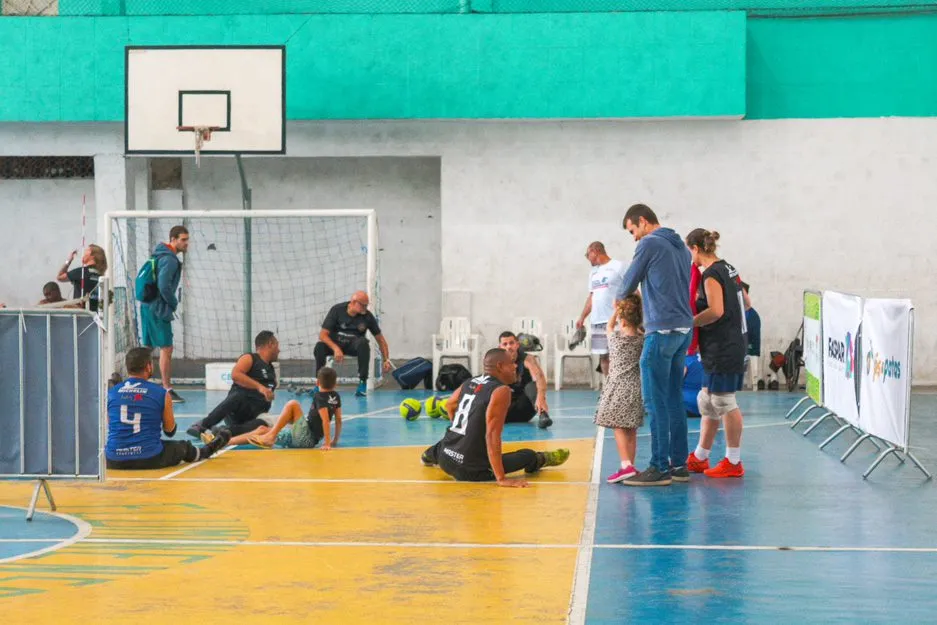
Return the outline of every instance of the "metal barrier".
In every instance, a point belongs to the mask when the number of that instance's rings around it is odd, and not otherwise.
[[[56,507],[47,481],[58,479],[103,480],[105,468],[103,449],[105,440],[103,415],[106,396],[102,372],[103,334],[95,315],[84,310],[60,309],[0,309],[0,479],[38,479],[26,517],[31,520],[42,488],[54,512]]]

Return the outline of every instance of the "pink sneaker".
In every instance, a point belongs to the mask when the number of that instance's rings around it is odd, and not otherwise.
[[[607,482],[611,484],[621,482],[637,475],[638,471],[633,465],[629,465],[626,469],[620,469],[616,472],[607,478]]]

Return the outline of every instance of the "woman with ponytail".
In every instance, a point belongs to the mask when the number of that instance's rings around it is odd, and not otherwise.
[[[687,467],[689,471],[715,478],[743,477],[744,473],[740,451],[743,418],[736,401],[736,392],[741,389],[744,376],[747,345],[744,298],[738,283],[738,273],[734,267],[716,255],[719,233],[697,228],[686,237],[686,244],[691,253],[693,264],[699,267],[702,273],[700,286],[696,294],[696,311],[693,324],[699,328],[699,350],[704,372],[702,388],[698,396],[698,405],[702,419],[699,443],[695,451],[688,456]],[[720,419],[724,422],[726,442],[726,457],[714,467],[710,468],[709,457]]]

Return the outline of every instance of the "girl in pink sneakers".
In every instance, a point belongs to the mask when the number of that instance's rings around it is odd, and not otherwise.
[[[621,468],[607,478],[607,483],[619,483],[639,473],[633,465],[636,452],[636,430],[643,425],[645,409],[643,403],[641,389],[640,360],[644,342],[644,336],[642,328],[642,303],[639,295],[633,294],[617,302],[616,309],[607,326],[609,357],[609,371],[594,420],[596,425],[613,429],[617,448],[621,459]]]
[[[696,311],[694,325],[699,328],[699,351],[704,373],[698,403],[702,419],[700,437],[696,450],[688,455],[687,466],[688,472],[703,473],[708,477],[719,478],[743,477],[744,473],[740,449],[743,418],[736,401],[736,392],[741,389],[744,376],[747,348],[745,303],[735,268],[715,255],[720,233],[697,228],[688,234],[686,244],[691,253],[693,263],[701,269],[703,276],[696,295]],[[710,468],[709,457],[720,420],[725,423],[726,457],[715,466]]]

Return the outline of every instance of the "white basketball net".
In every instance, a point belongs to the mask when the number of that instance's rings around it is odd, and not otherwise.
[[[197,167],[199,167],[200,161],[200,152],[204,143],[210,141],[212,132],[214,129],[213,127],[197,126],[192,129],[192,131],[195,135],[195,162]]]

